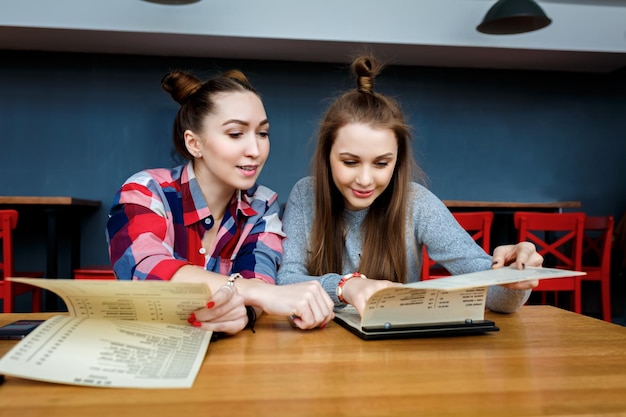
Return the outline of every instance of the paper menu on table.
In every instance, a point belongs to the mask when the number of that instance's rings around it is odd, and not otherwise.
[[[459,290],[461,289],[514,283],[532,280],[586,275],[585,272],[560,269],[555,268],[529,267],[519,270],[513,266],[503,267],[504,268],[493,269],[429,280],[406,284],[405,287],[444,290]]]
[[[65,303],[71,316],[82,317],[161,322],[186,324],[190,313],[204,306],[211,295],[209,287],[204,284],[161,281],[131,281],[97,280],[45,279],[23,278],[9,278],[15,282],[19,282],[37,286],[56,293]]]
[[[191,387],[203,361],[212,333],[189,325],[187,321],[190,312],[204,306],[210,297],[210,289],[204,284],[138,281],[88,281],[33,279],[14,279],[14,281],[32,283],[56,293],[66,302],[70,314],[56,316],[43,323],[0,359],[0,373],[42,381],[79,385],[124,388],[182,388]]]
[[[488,287],[498,285],[538,279],[545,279],[584,275],[584,272],[547,268],[539,268],[527,267],[523,270],[517,270],[513,266],[411,283],[401,286],[385,288],[374,293],[368,300],[361,319],[361,327],[376,327],[390,323],[397,325],[421,324],[483,319]]]
[[[404,287],[387,289],[383,292],[377,292],[369,299],[363,313],[362,322],[363,327],[382,326],[386,323],[392,323],[396,325],[405,325],[418,323],[422,324],[461,321],[469,319],[474,320],[482,320],[484,315],[487,287],[481,287],[447,291],[432,289],[419,289]]]
[[[211,338],[211,333],[195,327],[164,323],[55,316],[42,324],[0,359],[0,372],[18,377],[48,382],[115,388],[188,388],[192,386],[203,360]]]

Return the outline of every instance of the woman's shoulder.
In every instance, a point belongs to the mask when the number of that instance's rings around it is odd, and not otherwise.
[[[442,200],[422,184],[412,182],[409,189],[410,199],[414,208],[413,212],[414,214],[423,213],[432,213],[438,211],[448,211]]]
[[[434,199],[438,200],[434,193],[425,186],[421,184],[412,181],[409,185],[410,198],[417,200],[423,201],[425,199],[429,200]]]
[[[308,176],[302,178],[296,182],[292,188],[290,193],[288,197],[288,202],[292,204],[297,204],[301,206],[308,206],[313,204],[315,199],[313,197],[315,194],[315,182],[313,176]]]
[[[314,185],[314,177],[312,176],[305,176],[297,181],[294,187],[300,187],[298,188],[306,187],[310,187]]]
[[[286,221],[294,218],[296,210],[299,214],[298,217],[298,221],[301,221],[300,216],[304,215],[309,216],[309,214],[301,214],[303,213],[310,213],[313,209],[314,201],[315,203],[314,192],[314,177],[310,176],[299,179],[292,188],[287,201],[284,213],[284,218]]]
[[[159,184],[166,183],[170,184],[180,179],[183,166],[172,168],[151,168],[142,170],[131,175],[125,182],[125,184],[134,183],[144,185],[155,182]]]
[[[307,176],[302,178],[296,182],[292,189],[292,193],[311,193],[314,188],[315,184],[313,176]]]

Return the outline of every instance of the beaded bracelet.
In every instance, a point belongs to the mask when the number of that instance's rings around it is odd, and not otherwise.
[[[343,287],[345,283],[349,280],[353,278],[357,278],[368,279],[365,275],[358,272],[355,272],[344,275],[338,283],[337,287],[336,288],[336,294],[339,301],[343,303],[347,303],[343,296]]]
[[[230,286],[234,286],[234,283],[236,279],[241,278],[243,279],[243,276],[239,273],[234,273],[230,275],[226,284],[226,285]]]
[[[248,322],[245,327],[245,329],[250,329],[255,334],[254,326],[257,318],[255,309],[251,306],[246,306],[246,311]],[[243,276],[239,273],[235,273],[230,275],[227,282],[226,286],[234,286],[235,280],[240,278],[243,279]]]

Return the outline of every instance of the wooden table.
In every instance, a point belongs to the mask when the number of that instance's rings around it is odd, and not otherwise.
[[[487,318],[494,320],[501,330],[492,334],[444,338],[379,341],[363,341],[332,322],[325,330],[299,331],[291,328],[286,319],[263,316],[257,321],[256,334],[246,331],[234,337],[212,343],[192,389],[159,390],[92,388],[59,385],[8,377],[0,390],[0,416],[126,416],[266,416],[482,416],[550,416],[581,415],[607,416],[626,415],[626,328],[549,306],[525,306],[516,313],[508,315],[487,313]],[[0,315],[0,324],[20,318],[37,318],[38,314]],[[4,354],[15,342],[0,341],[0,354]]]
[[[66,196],[0,196],[0,209],[14,209],[19,212],[18,231],[25,222],[35,222],[41,217],[45,217],[46,255],[46,266],[45,277],[50,278],[56,278],[60,276],[59,263],[59,245],[61,241],[69,241],[69,273],[80,266],[81,217],[84,213],[98,209],[101,205],[101,201],[82,199]],[[46,310],[56,311],[58,302],[56,297],[46,294]]]

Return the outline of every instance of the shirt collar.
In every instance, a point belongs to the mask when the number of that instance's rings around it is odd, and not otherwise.
[[[182,171],[181,178],[182,200],[185,227],[205,219],[211,215],[210,210],[203,195],[194,171],[192,162],[188,162]],[[248,217],[254,216],[258,213],[250,204],[250,197],[256,189],[256,185],[247,191],[237,190],[234,194],[229,205],[231,207],[235,205],[237,212],[243,216]]]

